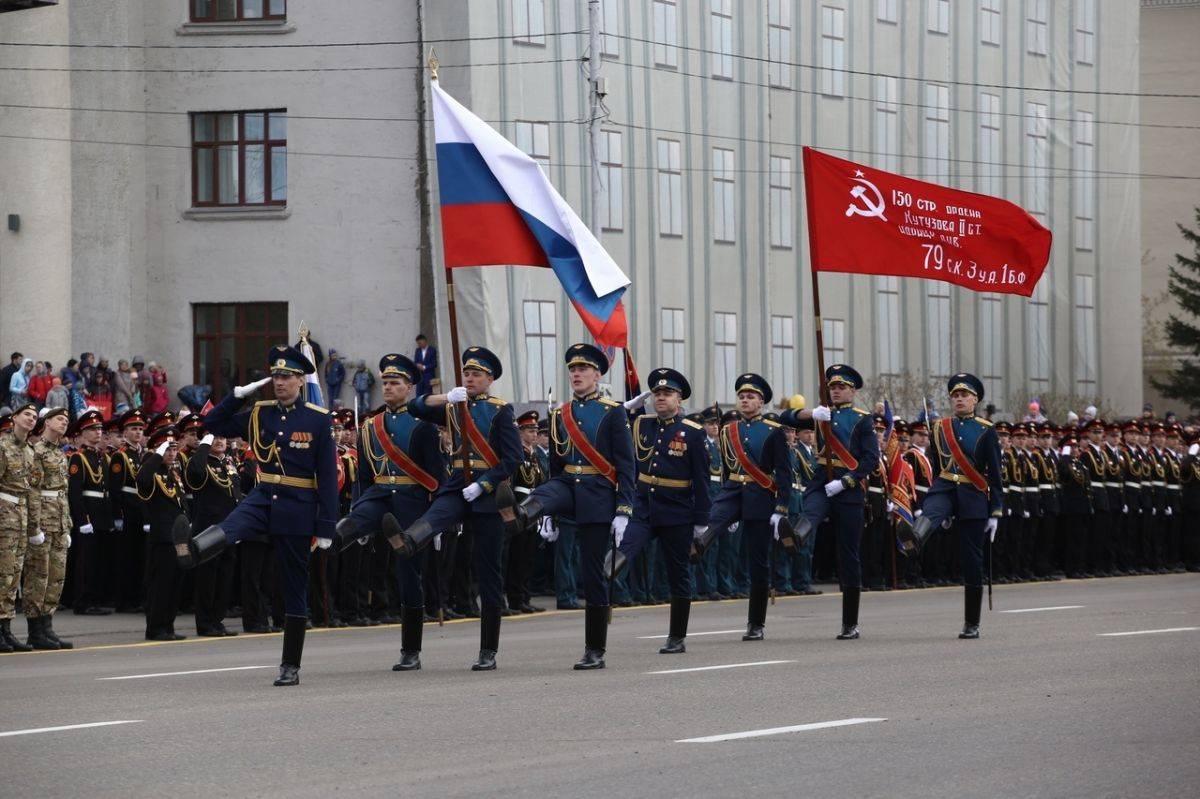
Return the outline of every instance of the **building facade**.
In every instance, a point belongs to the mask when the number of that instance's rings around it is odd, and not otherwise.
[[[975,294],[938,283],[839,275],[821,277],[826,358],[853,362],[864,374],[923,384],[965,368],[986,378],[991,402],[1012,415],[1028,395],[1074,395],[1132,413],[1142,401],[1141,316],[1129,305],[1141,292],[1139,137],[1137,6],[1084,0],[863,0],[601,0],[600,54],[605,110],[597,155],[603,188],[597,213],[601,241],[633,281],[627,299],[633,353],[643,373],[660,364],[681,368],[693,380],[696,404],[732,400],[732,378],[744,370],[764,372],[780,395],[815,392],[817,380],[799,147],[808,143],[844,158],[1019,202],[1055,233],[1051,264],[1033,298]],[[293,332],[303,318],[323,345],[369,361],[431,329],[450,366],[437,218],[422,52],[436,47],[443,87],[541,163],[551,180],[585,220],[591,218],[586,0],[358,0],[352,14],[334,4],[208,0],[126,3],[101,1],[30,12],[14,41],[152,44],[155,49],[5,48],[0,66],[126,69],[122,72],[25,72],[0,86],[0,103],[66,106],[74,111],[4,108],[0,134],[25,135],[0,147],[0,201],[6,214],[25,207],[22,231],[0,235],[0,340],[26,350],[151,350],[190,383],[239,367],[242,347]],[[586,332],[546,270],[496,267],[460,270],[455,277],[462,342],[490,345],[507,364],[497,393],[528,405],[565,393],[561,351]],[[72,300],[62,329],[28,331],[23,308],[54,309],[35,279],[41,273]],[[224,20],[221,11],[247,6],[266,18]],[[286,111],[286,139],[274,139],[269,115]],[[276,198],[278,168],[287,170],[283,199]],[[224,303],[287,303],[239,310]]]

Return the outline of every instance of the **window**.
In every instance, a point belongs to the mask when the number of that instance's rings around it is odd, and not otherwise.
[[[770,381],[778,395],[783,396],[795,392],[795,351],[794,320],[793,316],[771,315],[771,374]]]
[[[712,76],[720,78],[733,79],[733,39],[732,0],[710,0],[711,49],[712,53]]]
[[[1003,324],[1003,302],[1001,297],[995,295],[981,294],[979,310],[979,334],[980,376],[985,384],[989,401],[999,409],[1003,408],[1005,394],[1003,382],[1004,364],[1003,347],[1004,343]]]
[[[714,312],[714,369],[715,395],[720,402],[731,403],[737,398],[733,383],[737,375],[737,317],[736,313]]]
[[[601,178],[600,221],[602,229],[611,230],[623,230],[623,206],[622,133],[614,131],[601,131],[600,142]]]
[[[933,33],[950,34],[950,0],[927,0],[928,31]]]
[[[979,128],[978,185],[980,193],[995,196],[1001,196],[1003,184],[1002,170],[1000,99],[998,95],[987,93],[980,93],[977,113]]]
[[[242,20],[256,20],[265,19],[282,20],[286,18],[286,0],[191,0],[190,7],[191,14],[190,19],[194,22],[220,22]]]
[[[1077,274],[1075,278],[1075,295],[1074,299],[1075,311],[1075,393],[1084,397],[1096,397],[1097,359],[1095,312],[1094,277],[1087,274]]]
[[[821,63],[822,72],[821,79],[821,94],[841,97],[844,93],[844,70],[845,34],[844,23],[845,13],[843,9],[823,6],[821,10],[822,38]]]
[[[882,169],[898,173],[900,152],[899,135],[899,78],[892,76],[876,75],[875,80],[874,141],[875,163]]]
[[[768,0],[768,57],[769,61],[768,74],[770,87],[790,88],[792,83],[791,60],[792,47],[791,30],[791,0]]]
[[[949,181],[949,87],[933,84],[925,84],[925,99],[922,153],[922,173],[930,179],[944,184]]]
[[[659,230],[661,236],[682,236],[682,182],[681,145],[679,141],[659,138],[657,142],[658,154]]]
[[[515,125],[515,142],[517,147],[536,161],[545,175],[549,177],[550,154],[549,149],[549,123],[517,121]]]
[[[1048,0],[1026,0],[1026,49],[1029,54],[1043,56],[1047,54],[1048,22]]]
[[[545,0],[512,0],[513,28],[513,38],[516,43],[545,46]]]
[[[654,0],[653,10],[654,44],[654,61],[656,65],[673,68],[677,67],[677,5],[676,0]]]
[[[792,248],[792,175],[790,158],[771,156],[769,163],[769,201],[770,223],[770,242],[772,247],[785,248]]]
[[[897,374],[902,370],[901,359],[902,333],[900,314],[900,293],[899,278],[892,276],[879,276],[875,278],[876,284],[876,332],[877,372],[881,374]]]
[[[1049,389],[1050,360],[1050,349],[1051,343],[1049,339],[1050,322],[1049,295],[1049,280],[1040,280],[1028,302],[1027,341],[1030,389],[1034,391],[1044,391]]]
[[[822,324],[823,349],[826,366],[844,362],[846,357],[845,323],[843,319],[823,318]]]
[[[937,378],[950,376],[951,371],[951,310],[949,285],[935,280],[927,283],[927,323],[926,327],[927,353],[927,369],[929,376]]]
[[[1028,101],[1026,105],[1025,199],[1026,209],[1035,214],[1046,214],[1048,210],[1049,181],[1048,168],[1048,154],[1049,150],[1048,137],[1047,105]]]
[[[889,23],[898,23],[898,6],[899,0],[876,0],[876,17],[878,21]]]
[[[287,184],[286,152],[287,118],[285,110],[213,113],[195,113],[191,114],[192,134],[193,206],[215,206],[285,205]]]
[[[999,46],[1002,29],[1002,19],[1001,0],[980,0],[980,35],[982,43]]]
[[[735,233],[736,217],[735,213],[734,154],[732,149],[714,148],[712,153],[713,215],[714,241],[731,242],[735,241]]]
[[[526,400],[531,401],[544,400],[553,386],[559,369],[556,346],[556,324],[555,301],[525,300],[523,304],[525,335],[525,380]],[[558,391],[559,396],[565,396],[564,392]]]
[[[211,386],[214,396],[224,396],[235,387],[267,376],[263,366],[263,359],[269,348],[288,339],[288,305],[285,301],[264,303],[193,303],[193,384]]]
[[[1073,157],[1074,162],[1075,222],[1075,248],[1081,250],[1094,250],[1095,231],[1094,226],[1096,204],[1095,149],[1095,130],[1094,115],[1088,111],[1076,111]]]
[[[601,54],[606,57],[615,58],[620,56],[620,27],[619,22],[620,4],[619,0],[602,0],[601,7]]]
[[[661,362],[664,367],[679,370],[685,370],[686,366],[685,351],[685,318],[683,309],[675,308],[661,308]]]
[[[1084,64],[1094,64],[1095,54],[1096,0],[1076,0],[1075,7],[1075,55],[1078,62]]]

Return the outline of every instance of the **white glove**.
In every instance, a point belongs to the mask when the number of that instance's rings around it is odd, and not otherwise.
[[[1022,517],[1026,519],[1030,518],[1031,513],[1027,510],[1023,510],[1022,513]]]
[[[466,388],[460,386],[456,386],[447,393],[447,402],[451,404],[455,404],[464,402],[468,400],[468,393]]]
[[[1157,508],[1152,508],[1151,511],[1152,516],[1156,516],[1157,514]]]
[[[165,441],[156,448],[155,453],[161,457],[165,455],[165,452],[169,449],[170,445],[170,441]]]
[[[886,511],[889,515],[895,511],[896,506],[894,502],[888,499],[885,504]]]
[[[70,534],[69,533],[64,535],[64,548],[69,549],[71,545],[72,541]]]
[[[623,407],[628,411],[634,411],[643,407],[652,393],[651,391],[645,391],[635,397],[623,403]]]
[[[114,520],[115,530],[119,532],[124,530],[124,524],[123,519],[118,519]]]
[[[144,524],[142,528],[144,533],[149,533],[151,528],[150,524]]]
[[[440,533],[434,536],[434,551],[441,551],[442,545],[442,534]]]
[[[38,530],[36,534],[28,537],[28,543],[35,546],[43,544],[45,541],[45,535],[42,531]]]
[[[552,517],[548,516],[544,516],[539,523],[539,536],[548,542],[553,542],[557,540],[559,532]]]
[[[84,535],[93,533],[94,529],[92,523],[85,523],[79,527],[79,533]]]
[[[484,488],[478,482],[474,482],[462,489],[462,497],[468,502],[473,502],[484,494]]]
[[[1165,516],[1169,517],[1173,515],[1173,511],[1172,507],[1169,506],[1165,508]]]
[[[831,412],[829,408],[823,405],[819,405],[812,410],[812,418],[818,422],[828,422],[831,418]]]
[[[202,445],[212,445],[215,437],[212,433],[208,433],[200,439],[199,444]]]
[[[917,509],[914,514],[914,518],[918,518],[922,516],[923,514],[923,510],[919,509]]]
[[[1064,456],[1069,456],[1071,453],[1071,447],[1068,445],[1064,445],[1059,453]]]
[[[1124,514],[1128,514],[1129,509],[1127,504],[1122,505],[1122,513]]]
[[[1200,451],[1200,443],[1193,443],[1188,449],[1187,451],[1189,455],[1197,455]]]
[[[1007,516],[1011,516],[1012,514],[1012,510],[1011,508],[1007,508],[1006,510],[1005,508],[1005,515]]]
[[[332,544],[332,538],[326,538],[318,537],[316,540],[318,548],[324,550],[329,549]]]
[[[998,530],[998,518],[992,517],[986,521],[985,531],[989,537],[989,542],[994,542],[997,530]]]
[[[611,530],[615,538],[615,546],[619,548],[623,539],[626,527],[629,521],[629,516],[619,515],[614,517],[611,526]]]
[[[835,480],[827,483],[824,488],[827,497],[832,498],[844,491],[846,486],[841,480]]]
[[[693,526],[693,538],[698,539],[706,532],[708,525],[698,524]]]
[[[270,382],[272,378],[268,376],[262,379],[246,385],[235,387],[233,393],[236,398],[241,399],[246,397],[254,393],[260,388]]]
[[[727,527],[727,532],[734,533],[737,529],[740,523],[741,522],[734,522]]]

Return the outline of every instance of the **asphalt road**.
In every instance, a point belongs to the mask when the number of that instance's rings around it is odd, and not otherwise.
[[[298,688],[273,688],[281,637],[269,635],[160,644],[130,643],[132,616],[82,620],[64,614],[56,628],[76,633],[77,651],[0,655],[0,796],[376,795],[381,796],[631,796],[1194,797],[1200,789],[1200,576],[1189,574],[1000,587],[996,612],[985,612],[982,640],[960,642],[961,588],[863,595],[863,639],[838,642],[839,595],[780,599],[769,611],[766,642],[743,644],[744,601],[694,605],[686,655],[657,655],[666,627],[667,607],[618,610],[610,632],[607,670],[585,673],[569,668],[582,651],[582,613],[553,612],[504,621],[497,673],[467,671],[479,644],[476,622],[426,627],[422,672],[390,672],[399,650],[399,627],[310,631]],[[115,721],[136,723],[41,732],[28,730]],[[695,743],[686,740],[749,732],[754,736]],[[842,724],[760,734],[764,730],[830,723]],[[665,674],[656,671],[736,666]],[[170,672],[225,669],[185,676]]]

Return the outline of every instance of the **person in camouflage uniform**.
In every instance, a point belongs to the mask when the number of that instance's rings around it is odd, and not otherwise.
[[[69,415],[64,407],[45,412],[34,431],[42,436],[33,447],[36,474],[40,475],[30,506],[30,513],[45,539],[39,544],[30,543],[27,549],[22,587],[23,603],[29,631],[27,644],[35,649],[44,650],[70,649],[74,645],[59,638],[52,628],[52,617],[62,593],[72,526],[67,497],[67,460],[62,448],[62,439],[69,424]]]
[[[29,543],[40,544],[44,539],[29,511],[36,505],[37,487],[40,481],[32,448],[27,440],[38,420],[36,407],[31,403],[26,403],[13,410],[11,431],[0,436],[0,652],[28,652],[31,648],[12,636],[10,625],[15,612],[16,593]]]

